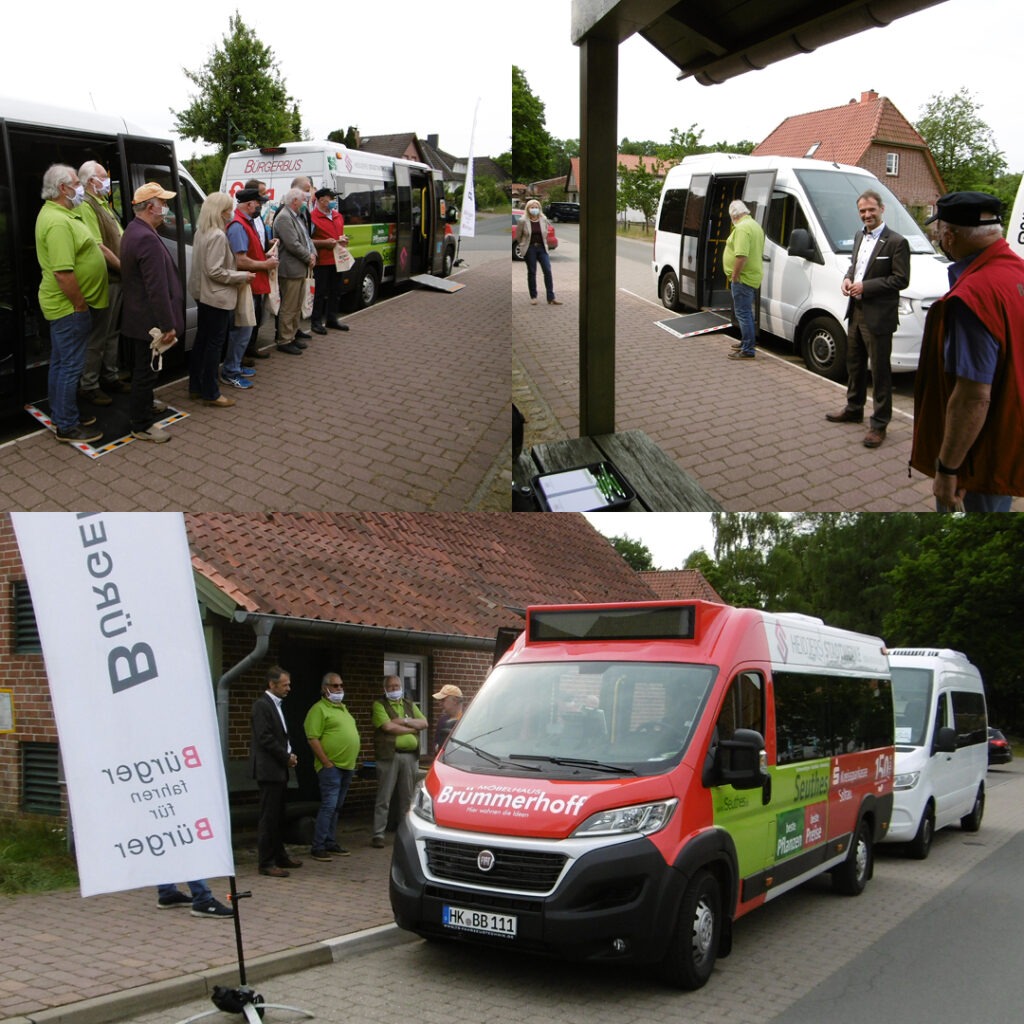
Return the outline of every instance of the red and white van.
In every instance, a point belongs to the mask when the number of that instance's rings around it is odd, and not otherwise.
[[[874,845],[889,829],[893,777],[893,707],[888,664],[881,639],[828,627],[816,619],[694,601],[529,608],[524,632],[501,659],[434,762],[396,839],[389,887],[396,923],[425,937],[455,938],[577,959],[652,963],[671,984],[694,989],[706,983],[717,957],[729,953],[733,920],[817,874],[830,870],[838,891],[857,895],[872,875]]]

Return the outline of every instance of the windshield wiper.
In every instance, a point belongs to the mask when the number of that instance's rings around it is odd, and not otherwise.
[[[505,759],[493,754],[474,744],[460,740],[450,735],[447,742],[468,749],[482,759],[497,767],[513,767],[533,771],[540,771],[540,766],[518,764],[509,759]]]
[[[532,760],[541,761],[562,766],[575,767],[581,767],[618,774],[637,774],[634,769],[620,765],[609,764],[589,759],[568,758],[544,755],[520,754],[511,754],[510,757],[521,760]]]

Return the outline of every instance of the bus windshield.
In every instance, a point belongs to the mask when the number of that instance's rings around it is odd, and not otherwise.
[[[933,672],[927,669],[907,668],[892,666],[891,672],[895,713],[895,742],[897,746],[922,746],[926,740],[925,733],[932,701],[932,690]]]
[[[831,169],[803,169],[796,172],[822,224],[834,253],[852,253],[854,237],[862,227],[857,209],[857,199],[865,190],[874,190],[881,196],[884,209],[884,222],[892,229],[907,239],[911,252],[935,255],[935,249],[924,233],[893,193],[875,178]]]
[[[441,755],[443,761],[465,770],[563,777],[588,772],[599,774],[618,771],[647,775],[666,771],[680,760],[690,741],[717,670],[705,665],[595,661],[498,666],[462,717]]]

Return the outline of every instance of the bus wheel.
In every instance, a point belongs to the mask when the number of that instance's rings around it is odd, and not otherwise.
[[[924,812],[918,830],[914,837],[906,846],[908,855],[914,859],[925,860],[929,854],[934,834],[934,810],[929,803]]]
[[[373,305],[378,300],[380,283],[378,272],[373,265],[369,265],[364,268],[358,292],[360,308],[366,308]]]
[[[981,825],[984,811],[985,799],[984,786],[980,785],[971,813],[961,818],[960,824],[963,831],[971,833],[979,832]]]
[[[709,979],[715,964],[721,932],[721,896],[718,881],[710,872],[700,871],[691,880],[681,901],[675,932],[661,966],[661,974],[665,981],[679,988],[693,990],[701,988]]]
[[[679,285],[677,277],[673,271],[668,271],[661,280],[660,293],[660,297],[663,304],[667,309],[674,311],[679,310]]]
[[[441,271],[441,277],[446,278],[450,276],[454,265],[454,250],[449,247],[445,249],[443,256]]]
[[[873,853],[871,830],[867,820],[861,819],[856,834],[845,861],[833,870],[833,886],[840,894],[853,896],[858,895],[863,891],[872,873]]]
[[[847,339],[845,331],[837,321],[829,316],[821,316],[813,319],[806,325],[801,336],[801,351],[806,364],[812,371],[834,381],[843,382],[847,379],[846,361]]]

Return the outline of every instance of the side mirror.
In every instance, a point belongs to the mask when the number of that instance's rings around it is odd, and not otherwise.
[[[935,739],[933,752],[954,753],[957,749],[957,735],[953,728],[946,726],[938,729]]]
[[[807,229],[797,228],[792,231],[787,251],[789,255],[822,264],[823,260],[818,253],[817,248]]]
[[[731,785],[737,789],[748,789],[763,788],[768,775],[765,742],[761,734],[755,730],[737,729],[731,739],[718,742],[718,782]]]
[[[446,215],[446,222],[450,224],[456,223],[458,219],[458,209],[453,206],[449,206]]]

